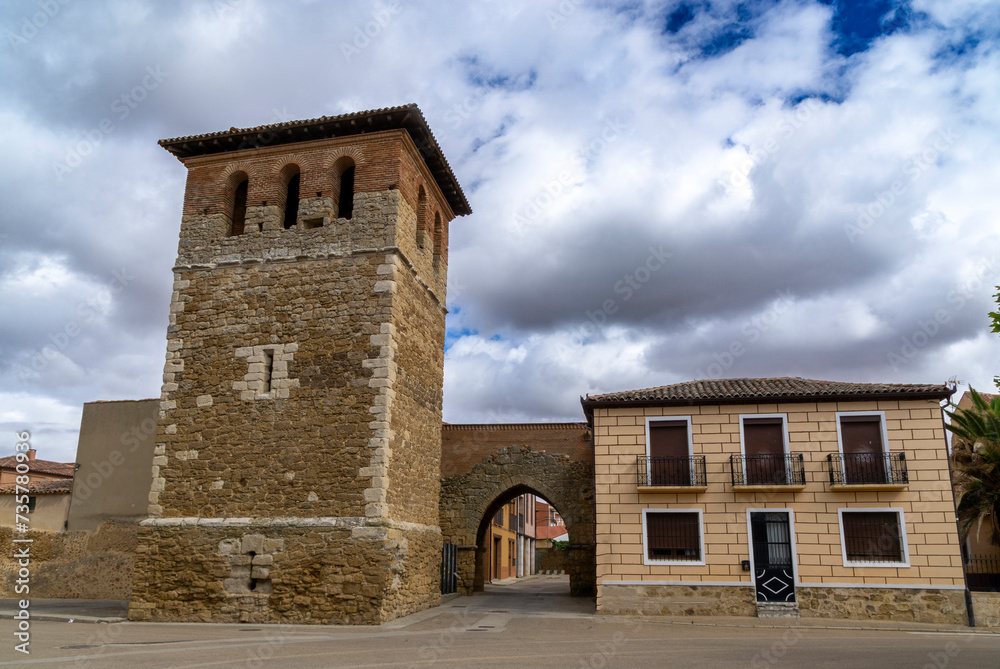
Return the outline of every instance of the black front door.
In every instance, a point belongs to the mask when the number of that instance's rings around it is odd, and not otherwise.
[[[751,548],[753,553],[756,596],[758,602],[795,602],[794,574],[789,515],[787,511],[750,512]]]

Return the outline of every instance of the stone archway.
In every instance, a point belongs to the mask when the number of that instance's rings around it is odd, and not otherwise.
[[[485,457],[465,473],[448,476],[442,479],[440,514],[440,524],[444,541],[458,545],[459,591],[465,595],[484,588],[486,546],[484,542],[485,530],[496,511],[511,498],[525,492],[535,493],[556,507],[566,524],[570,544],[567,557],[571,594],[579,596],[594,596],[596,580],[595,559],[594,494],[593,462],[575,460],[566,454],[535,451],[525,446],[503,446]]]

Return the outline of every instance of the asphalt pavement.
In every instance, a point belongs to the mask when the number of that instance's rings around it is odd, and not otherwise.
[[[29,655],[16,650],[17,621],[10,619],[10,602],[0,604],[0,666],[21,665],[158,669],[162,667],[435,667],[520,667],[605,669],[615,667],[797,667],[953,669],[959,667],[1000,668],[1000,634],[989,630],[888,621],[870,622],[816,619],[766,619],[713,616],[676,618],[597,615],[592,600],[570,597],[565,576],[539,576],[493,585],[471,597],[450,597],[440,606],[377,626],[172,624],[116,622],[92,625],[80,621],[117,618],[125,612],[124,602],[49,600],[32,602]]]

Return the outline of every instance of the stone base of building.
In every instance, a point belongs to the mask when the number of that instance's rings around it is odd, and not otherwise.
[[[24,594],[16,592],[16,578],[21,566],[15,552],[27,547],[30,555],[30,596],[38,598],[125,600],[129,598],[132,584],[137,531],[137,523],[125,521],[106,521],[93,531],[50,532],[36,531],[15,534],[11,528],[0,528],[0,544],[11,548],[0,555],[0,598],[23,598]],[[31,543],[13,544],[13,538],[31,539]]]
[[[363,519],[317,518],[252,521],[248,519],[161,519],[139,528],[135,574],[129,618],[134,621],[351,624],[377,624],[440,604],[441,536],[435,529],[422,526],[403,527],[367,524]]]
[[[920,589],[914,588],[814,587],[797,587],[796,594],[801,617],[840,618],[945,624],[966,625],[968,621],[963,590]]]
[[[1000,627],[1000,592],[970,592],[975,618],[975,623],[977,627]]]
[[[644,615],[669,615],[674,616],[697,615],[756,616],[754,588],[739,586],[685,585],[615,585],[606,583],[601,585],[598,606],[598,613]]]
[[[968,622],[963,590],[888,588],[798,587],[796,591],[798,616],[805,618],[842,618],[858,620],[888,620],[927,623],[964,625]],[[686,585],[617,585],[605,583],[600,586],[599,613],[645,615],[698,615],[757,616],[756,592],[753,586]]]

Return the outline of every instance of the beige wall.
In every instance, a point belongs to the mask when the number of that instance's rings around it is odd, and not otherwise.
[[[600,409],[594,412],[597,531],[598,608],[603,584],[615,581],[751,583],[751,575],[741,569],[741,560],[749,559],[747,509],[792,508],[797,580],[802,584],[894,585],[952,587],[964,585],[950,484],[943,424],[937,401],[847,402]],[[910,484],[902,490],[831,491],[826,455],[838,452],[836,411],[884,411],[889,452],[905,452]],[[807,484],[800,492],[735,492],[731,482],[729,455],[740,454],[740,414],[786,414],[790,453],[804,453]],[[705,492],[639,493],[636,483],[636,456],[645,456],[645,416],[691,416],[693,454],[706,456],[708,486]],[[903,509],[910,567],[854,567],[843,565],[838,508],[890,508]],[[705,565],[643,565],[642,509],[699,509],[703,514]]]
[[[68,530],[95,530],[105,520],[138,520],[146,516],[151,480],[151,472],[159,399],[84,403],[77,454],[80,466],[74,481]]]
[[[59,532],[64,531],[70,504],[70,494],[46,494],[28,493],[30,497],[36,497],[36,505],[34,511],[27,514],[28,522],[28,529],[34,531]],[[15,502],[16,494],[2,494],[0,498],[0,527],[15,528]]]

